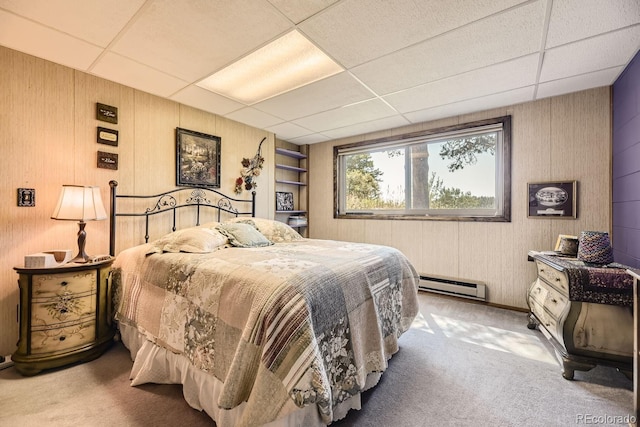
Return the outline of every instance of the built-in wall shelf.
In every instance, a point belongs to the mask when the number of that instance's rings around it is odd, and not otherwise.
[[[293,166],[282,164],[276,164],[275,166],[276,168],[285,170],[292,171],[300,173],[307,172],[307,169],[300,167]]]
[[[305,154],[300,152],[286,149],[278,147],[276,147],[275,152],[276,150],[276,154],[284,155],[290,157],[298,159],[306,159],[307,157]]]
[[[274,212],[278,214],[303,214],[307,212],[308,211],[302,210],[278,210]]]
[[[296,228],[300,234],[307,238],[308,234],[308,223],[307,218],[308,196],[307,192],[308,172],[308,146],[303,145],[299,146],[288,142],[282,141],[276,139],[275,156],[275,164],[276,172],[275,176],[276,192],[280,192],[291,193],[293,197],[293,210],[282,210],[282,206],[278,206],[278,199],[276,202],[275,219]]]
[[[280,180],[276,180],[276,183],[282,184],[293,185],[301,186],[305,186],[308,185],[304,182],[296,181]]]

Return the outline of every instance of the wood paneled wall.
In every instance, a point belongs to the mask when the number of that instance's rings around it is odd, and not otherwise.
[[[153,194],[175,187],[176,177],[175,127],[179,127],[221,136],[221,191],[233,195],[234,180],[240,175],[242,157],[253,157],[263,137],[267,137],[262,150],[266,164],[258,181],[257,205],[259,216],[272,218],[274,209],[274,134],[260,130],[34,57],[0,47],[0,141],[2,164],[0,168],[0,249],[0,356],[14,352],[18,336],[17,310],[18,298],[17,275],[12,267],[24,264],[24,255],[54,249],[71,249],[77,251],[76,234],[79,228],[75,222],[51,220],[51,216],[62,184],[96,185],[101,187],[103,201],[108,210],[110,180],[118,180],[120,194]],[[91,255],[108,253],[108,221],[87,223],[87,252]],[[119,220],[118,251],[142,241],[144,233],[140,221]],[[119,124],[113,125],[95,120],[96,101],[118,107]],[[97,150],[118,153],[120,166],[117,171],[97,168]],[[119,130],[119,145],[115,147],[96,143],[97,126]],[[17,207],[17,188],[34,188],[36,192],[36,207]]]
[[[404,252],[420,273],[450,276],[485,281],[488,288],[488,298],[491,303],[526,309],[525,294],[535,275],[535,268],[527,259],[528,250],[552,250],[559,233],[578,235],[581,230],[611,231],[611,103],[610,88],[605,87],[577,93],[381,132],[317,144],[310,145],[310,182],[309,213],[310,237],[375,243],[393,246]],[[337,145],[485,119],[505,115],[512,115],[512,221],[507,223],[421,221],[389,221],[333,218],[333,147]],[[527,182],[578,180],[578,219],[536,219],[527,217]]]

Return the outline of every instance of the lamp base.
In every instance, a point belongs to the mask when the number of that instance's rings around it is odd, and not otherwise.
[[[75,258],[69,262],[76,263],[86,263],[90,261],[90,257],[86,254],[85,250],[86,232],[84,229],[87,222],[81,221],[77,224],[79,225],[78,240],[78,253]]]

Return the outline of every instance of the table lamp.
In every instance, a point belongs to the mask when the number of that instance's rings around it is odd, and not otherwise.
[[[58,220],[68,220],[79,221],[78,244],[78,253],[76,257],[69,262],[84,263],[88,262],[91,258],[85,253],[86,234],[85,230],[86,221],[103,220],[107,218],[106,212],[103,205],[100,193],[100,188],[95,186],[63,185],[57,205],[51,218]]]

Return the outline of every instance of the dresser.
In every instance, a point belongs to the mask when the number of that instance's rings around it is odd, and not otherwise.
[[[575,370],[589,370],[600,364],[615,367],[631,379],[632,375],[634,337],[633,306],[633,280],[623,265],[613,263],[605,267],[583,263],[576,258],[566,257],[559,254],[529,251],[529,260],[535,262],[538,275],[529,288],[527,295],[527,302],[530,310],[528,327],[534,330],[537,326],[553,345],[562,364],[564,378],[573,379]]]
[[[113,258],[107,257],[99,261],[82,264],[70,263],[56,268],[14,268],[19,275],[20,305],[20,332],[17,351],[11,356],[16,368],[23,375],[34,375],[43,370],[95,359],[111,345],[115,332],[111,310],[111,294],[109,274]]]

